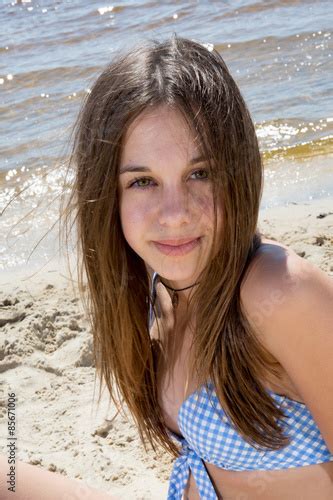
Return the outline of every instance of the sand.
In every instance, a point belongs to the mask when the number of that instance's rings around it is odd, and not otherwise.
[[[92,337],[77,293],[66,276],[50,266],[41,275],[37,274],[32,279],[21,281],[22,276],[14,278],[12,283],[4,282],[0,294],[0,376],[0,453],[6,453],[7,422],[6,405],[8,392],[15,392],[17,399],[16,421],[17,429],[17,459],[74,478],[82,479],[87,485],[106,491],[118,498],[153,499],[166,496],[172,464],[170,458],[163,452],[157,455],[152,452],[146,454],[129,414],[120,414],[110,423],[117,411],[105,391],[98,408],[98,382],[95,378],[92,355]]]
[[[1,452],[5,453],[5,437],[7,433],[6,400],[8,391],[15,392],[17,399],[17,459],[70,477],[82,479],[88,485],[103,490],[121,498],[144,499],[165,498],[173,460],[163,451],[155,455],[151,450],[147,455],[140,442],[137,431],[128,413],[120,414],[111,422],[116,410],[105,391],[100,406],[97,407],[98,384],[96,380],[92,357],[92,339],[77,291],[71,284],[69,273],[52,264],[31,277],[28,270],[23,274],[3,273],[1,280],[0,305],[0,434]],[[269,208],[261,212],[259,226],[264,235],[291,247],[302,257],[310,260],[333,277],[333,200],[327,199],[304,204],[291,204],[286,207]]]

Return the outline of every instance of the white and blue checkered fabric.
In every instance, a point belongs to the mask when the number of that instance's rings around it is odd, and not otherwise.
[[[333,456],[328,449],[310,412],[304,404],[268,391],[271,396],[287,417],[280,423],[286,435],[290,437],[290,444],[279,450],[270,450],[257,448],[247,443],[237,431],[223,411],[218,399],[212,382],[203,387],[188,397],[181,406],[178,415],[178,425],[183,437],[182,438],[170,432],[171,436],[181,444],[181,452],[179,458],[175,461],[170,480],[167,500],[181,500],[191,472],[194,478],[200,497],[205,500],[217,500],[217,495],[204,464],[204,461],[227,470],[239,471],[284,469],[333,461]]]
[[[330,452],[309,410],[304,404],[269,391],[268,392],[275,401],[277,406],[283,411],[286,418],[282,420],[280,424],[285,434],[290,437],[290,444],[279,450],[261,449],[248,444],[236,430],[224,412],[217,397],[213,384],[209,382],[208,384],[192,394],[184,401],[179,410],[178,419],[178,425],[183,438],[169,431],[171,436],[181,445],[180,455],[175,462],[171,475],[167,500],[181,500],[188,481],[190,472],[193,476],[201,499],[206,500],[217,500],[217,495],[204,464],[206,462],[227,470],[240,471],[263,470],[277,470],[316,464],[333,461],[333,456]],[[154,319],[153,305],[155,304],[158,275],[155,271],[152,277],[148,316],[147,321],[150,329]]]

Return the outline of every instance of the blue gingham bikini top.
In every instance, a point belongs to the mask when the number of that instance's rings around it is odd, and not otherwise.
[[[181,445],[181,452],[174,464],[170,480],[167,500],[181,500],[191,472],[193,476],[201,498],[205,500],[217,500],[217,495],[203,461],[224,469],[236,471],[267,470],[285,469],[333,461],[333,456],[330,452],[310,412],[305,404],[275,393],[269,390],[267,391],[287,418],[282,420],[280,424],[284,432],[290,439],[290,444],[278,450],[265,450],[259,449],[247,443],[235,428],[221,407],[212,382],[208,382],[207,386],[202,387],[190,395],[182,404],[179,410],[177,421],[182,437],[169,430],[169,435]],[[150,326],[154,318],[150,308],[148,321]],[[153,279],[153,298],[155,285],[157,277],[155,272]]]
[[[201,498],[205,500],[214,500],[218,498],[203,461],[227,470],[240,471],[285,469],[333,461],[333,456],[330,452],[308,408],[302,403],[267,390],[286,417],[280,424],[286,434],[290,439],[290,444],[279,450],[261,450],[247,443],[235,428],[221,407],[212,382],[190,395],[182,404],[179,410],[177,422],[183,438],[169,430],[170,436],[181,445],[181,454],[175,461],[171,475],[167,500],[181,500],[191,471]]]

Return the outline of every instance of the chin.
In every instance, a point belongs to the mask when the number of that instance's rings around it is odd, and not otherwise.
[[[156,272],[160,275],[160,277],[165,279],[166,280],[174,282],[189,282],[191,283],[195,279],[198,274],[198,272],[197,268],[191,269],[193,270],[180,269],[178,270],[174,269],[175,265],[174,267],[173,265],[173,269],[168,270],[164,268],[164,269],[159,270],[159,267],[156,268]]]

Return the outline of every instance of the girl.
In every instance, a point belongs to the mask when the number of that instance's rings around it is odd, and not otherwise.
[[[89,310],[94,338],[95,363],[101,382],[105,382],[114,401],[126,403],[136,423],[143,442],[162,446],[176,458],[170,481],[168,499],[314,499],[327,500],[333,497],[333,370],[332,361],[333,284],[327,275],[280,243],[266,239],[256,229],[264,176],[254,127],[241,94],[220,55],[195,42],[174,36],[168,41],[146,44],[116,59],[97,80],[85,102],[78,121],[74,145],[75,181],[67,212],[68,219],[75,212],[81,251],[80,287],[87,285]]]

